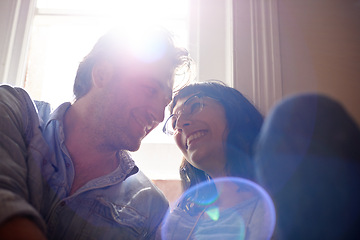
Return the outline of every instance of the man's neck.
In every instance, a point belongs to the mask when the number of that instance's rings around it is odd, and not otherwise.
[[[115,170],[119,166],[119,161],[117,157],[117,151],[101,148],[99,143],[97,141],[98,139],[92,136],[91,128],[88,127],[86,121],[83,121],[84,117],[81,116],[81,112],[77,111],[76,106],[71,106],[64,116],[64,126],[65,144],[72,160],[75,170],[75,174],[74,181],[72,185],[71,194],[91,180],[108,174]]]

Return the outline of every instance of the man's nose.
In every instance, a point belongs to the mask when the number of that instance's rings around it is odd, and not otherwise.
[[[166,105],[165,106],[164,101],[155,101],[151,107],[150,105],[149,112],[150,116],[153,122],[159,123],[163,121],[164,120]]]
[[[163,91],[159,91],[158,94],[157,94],[150,99],[148,99],[149,109],[150,109],[149,112],[152,119],[158,124],[164,120],[166,107],[167,107],[171,100],[171,95],[167,94],[167,92]]]

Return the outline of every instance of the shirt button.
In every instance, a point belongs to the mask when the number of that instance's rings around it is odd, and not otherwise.
[[[65,201],[61,201],[59,205],[62,207],[66,206],[65,205]]]
[[[65,164],[66,168],[69,168],[70,166],[70,165],[67,161]]]

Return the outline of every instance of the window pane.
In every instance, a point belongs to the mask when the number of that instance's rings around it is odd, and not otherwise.
[[[73,100],[72,88],[78,66],[83,57],[89,52],[97,40],[101,36],[120,22],[130,23],[141,15],[141,18],[150,18],[167,28],[175,34],[178,46],[188,47],[187,1],[183,0],[149,1],[71,0],[37,0],[37,14],[34,19],[30,42],[25,87],[33,99],[46,101],[50,103],[53,109],[64,102]],[[182,155],[175,145],[173,138],[169,137],[162,133],[162,123],[144,139],[140,150],[132,154],[139,166],[150,178],[161,179],[179,179],[178,170]],[[166,111],[165,118],[170,114]],[[167,12],[166,7],[172,7]],[[158,152],[154,149],[163,149]],[[141,5],[141,9],[135,8]],[[159,10],[150,10],[155,8]]]
[[[188,0],[114,0],[37,0],[37,8],[41,10],[41,11],[52,10],[68,12],[76,12],[96,14],[117,15],[130,15],[139,17],[146,16],[147,18],[152,17],[167,19],[183,19],[187,17],[188,11]]]
[[[41,14],[35,16],[32,30],[25,83],[25,89],[29,92],[33,99],[46,101],[50,103],[53,109],[64,102],[73,100],[72,88],[78,66],[82,59],[91,49],[100,36],[112,28],[116,26],[113,18],[109,17],[94,15],[89,15]],[[186,19],[169,19],[163,25],[173,32],[177,36],[178,44],[187,48],[187,23]],[[168,143],[173,140],[164,135],[159,127],[143,140],[144,142],[159,143]],[[59,3],[65,5],[66,1],[52,1],[46,0],[46,4],[54,3],[50,6],[56,7]],[[39,6],[43,1],[39,1]]]
[[[89,17],[83,18],[64,16],[48,16],[35,16],[31,39],[29,56],[25,87],[32,95],[33,99],[43,100],[49,102],[55,107],[63,102],[72,100],[72,87],[78,65],[84,56],[89,52],[99,36],[106,32],[105,26],[97,19]]]

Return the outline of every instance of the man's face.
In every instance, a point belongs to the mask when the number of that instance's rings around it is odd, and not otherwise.
[[[101,142],[103,148],[114,150],[124,149],[125,150],[136,151],[140,146],[141,140],[163,120],[165,108],[171,100],[172,94],[172,78],[173,70],[168,60],[165,58],[149,63],[133,59],[129,59],[125,66],[119,67],[114,66],[112,71],[109,77],[110,81],[103,87],[95,104],[96,108],[95,116],[96,126],[96,136],[103,138]]]

